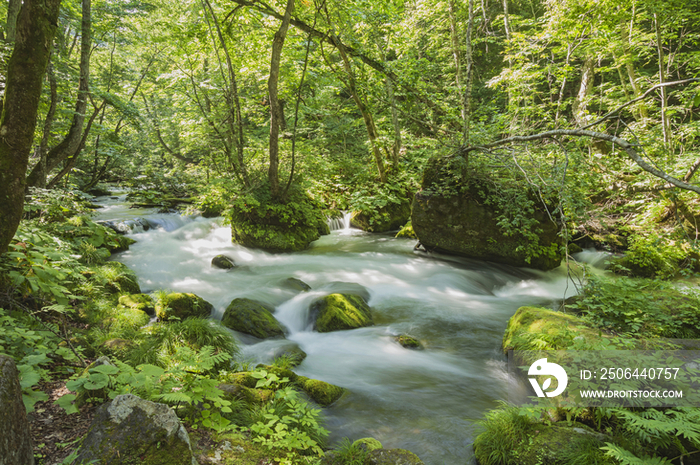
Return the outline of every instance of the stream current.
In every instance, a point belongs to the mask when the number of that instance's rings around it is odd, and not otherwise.
[[[144,293],[161,289],[195,293],[215,305],[212,317],[219,319],[233,298],[246,297],[275,305],[275,317],[288,328],[287,340],[261,340],[237,333],[243,361],[266,362],[284,346],[295,342],[309,355],[294,372],[346,388],[350,392],[324,411],[331,444],[343,438],[375,437],[387,448],[409,449],[429,465],[457,465],[474,463],[472,448],[475,426],[472,422],[507,398],[510,384],[500,346],[509,317],[522,305],[550,306],[577,291],[563,269],[541,272],[413,251],[416,241],[366,233],[336,221],[332,233],[312,243],[309,249],[298,253],[272,254],[231,243],[230,227],[222,226],[221,219],[188,218],[175,214],[159,214],[149,210],[129,210],[123,196],[98,198],[102,207],[95,219],[122,222],[139,217],[143,221],[122,223],[133,228],[128,235],[138,241],[115,258],[134,270]],[[375,326],[355,330],[318,333],[311,330],[307,306],[318,297],[350,288],[354,283],[367,288]],[[406,333],[420,339],[426,350],[408,350],[394,342],[393,336]],[[238,266],[229,272],[211,267],[211,258],[221,253],[232,257]],[[311,292],[298,293],[285,287],[284,281],[293,276],[312,286]]]

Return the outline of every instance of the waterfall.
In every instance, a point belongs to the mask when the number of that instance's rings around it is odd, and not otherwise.
[[[342,218],[328,218],[327,223],[331,231],[341,230],[339,231],[346,231],[351,229],[350,223],[352,215],[352,211],[342,211]]]

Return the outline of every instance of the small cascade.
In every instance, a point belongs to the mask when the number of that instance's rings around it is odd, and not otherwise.
[[[343,217],[341,218],[328,218],[327,222],[329,227],[331,231],[347,231],[351,229],[350,223],[352,215],[352,211],[342,211]]]

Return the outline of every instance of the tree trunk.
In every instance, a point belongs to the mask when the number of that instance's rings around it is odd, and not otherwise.
[[[474,60],[473,56],[472,37],[474,25],[474,0],[468,0],[468,18],[466,40],[466,51],[465,55],[466,67],[466,74],[465,87],[463,96],[464,120],[464,139],[468,145],[470,137],[469,134],[470,129],[471,109],[471,104]]]
[[[384,164],[382,155],[379,149],[377,130],[371,114],[367,106],[358,92],[356,81],[346,51],[344,44],[333,35],[334,44],[341,56],[343,63],[344,69],[348,77],[348,83],[353,99],[362,115],[365,124],[377,167],[380,180],[383,184],[387,181],[386,170]]]
[[[37,168],[41,174],[43,180],[46,176],[46,172],[45,170],[49,139],[55,116],[55,114],[58,104],[57,82],[51,61],[47,67],[47,72],[50,89],[50,105],[45,118],[42,137],[38,150],[38,159]]]
[[[279,29],[275,34],[273,41],[270,71],[268,82],[268,89],[270,104],[270,115],[269,161],[268,178],[273,199],[278,199],[280,194],[278,168],[279,164],[279,130],[283,116],[280,103],[278,96],[278,90],[279,72],[281,61],[281,55],[284,43],[289,26],[292,12],[294,8],[294,0],[287,0],[284,17]]]
[[[45,187],[46,183],[46,176],[64,160],[70,156],[74,156],[80,144],[82,138],[85,115],[87,108],[89,89],[89,70],[91,47],[91,0],[82,0],[81,46],[80,71],[78,94],[72,122],[67,135],[57,146],[50,150],[47,156],[44,171],[38,165],[33,168],[27,179],[28,186]]]
[[[662,85],[666,80],[665,76],[664,61],[665,60],[658,16],[654,12],[654,23],[656,39],[656,43],[658,56],[659,82]],[[661,120],[664,142],[664,146],[668,149],[670,145],[670,133],[669,122],[667,114],[667,96],[665,87],[661,87],[660,91],[661,95]]]
[[[594,61],[592,57],[587,57],[582,67],[580,87],[576,98],[572,105],[573,116],[577,125],[582,127],[586,122],[587,101],[594,83]]]
[[[15,46],[8,65],[7,78],[0,125],[0,186],[0,254],[5,252],[15,233],[23,214],[26,169],[33,139],[42,87],[43,78],[50,56],[50,49],[57,27],[60,0],[25,0],[18,16]]]
[[[448,11],[450,26],[450,34],[452,45],[452,51],[454,62],[456,69],[456,81],[457,93],[459,97],[461,114],[462,138],[461,144],[467,144],[467,131],[465,99],[463,97],[463,80],[464,82],[459,45],[459,33],[457,25],[454,0],[448,0]]]
[[[9,0],[6,23],[6,35],[5,40],[8,44],[10,43],[14,43],[16,38],[17,20],[21,5],[22,5],[22,0]]]

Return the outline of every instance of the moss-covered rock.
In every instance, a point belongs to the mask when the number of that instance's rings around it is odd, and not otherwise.
[[[288,252],[304,250],[313,241],[330,232],[320,204],[312,199],[300,186],[292,185],[284,199],[273,199],[268,184],[263,184],[251,192],[237,198],[233,208],[226,212],[226,216],[230,220],[232,232],[232,241],[247,247],[259,248],[274,252]]]
[[[112,294],[116,293],[133,294],[140,294],[141,290],[138,283],[138,279],[134,272],[128,268],[125,264],[111,260],[97,269],[96,274],[105,280],[105,290]]]
[[[510,212],[508,217],[519,216],[518,224],[527,224],[534,237],[521,233],[520,225],[509,231],[503,230],[498,220],[504,208],[513,208],[509,204],[503,205],[504,194],[500,190],[507,187],[503,181],[469,172],[461,157],[430,159],[423,176],[422,190],[416,194],[413,202],[411,220],[414,232],[424,247],[429,250],[517,266],[548,270],[559,266],[563,257],[558,225],[554,223],[534,195],[526,207]],[[519,193],[524,187],[512,181],[508,188],[512,194]],[[524,195],[519,201],[528,202],[528,196]]]
[[[419,340],[409,335],[402,334],[395,337],[394,340],[398,343],[405,348],[409,349],[413,349],[420,350],[424,348],[422,344],[421,344]]]
[[[296,379],[297,385],[316,403],[323,407],[327,407],[337,401],[346,391],[345,389],[320,380],[310,379],[299,375]]]
[[[355,441],[352,444],[353,447],[361,447],[369,451],[383,448],[381,442],[374,438],[369,437],[367,438],[362,438]]]
[[[369,232],[383,232],[396,230],[402,227],[409,219],[411,215],[411,201],[409,197],[400,199],[399,203],[388,203],[384,206],[372,211],[362,211],[354,212],[351,218],[351,226]]]
[[[413,227],[411,221],[409,220],[405,225],[401,227],[401,228],[395,236],[397,238],[406,238],[417,239],[417,237],[413,229]]]
[[[234,261],[232,258],[222,254],[221,254],[214,257],[211,262],[211,266],[216,268],[228,270],[237,267]]]
[[[398,449],[376,449],[370,452],[368,464],[371,465],[423,465],[424,463],[420,458],[408,450]]]
[[[213,309],[213,305],[197,295],[190,293],[170,293],[157,302],[155,308],[156,314],[161,321],[167,321],[176,318],[182,320],[189,317],[208,317]]]
[[[12,357],[0,354],[0,432],[0,465],[34,464],[33,446],[25,407],[22,398],[22,390],[19,379],[19,372]]]
[[[149,315],[155,315],[155,304],[150,296],[146,294],[127,294],[119,297],[118,302],[121,306],[126,307],[144,312]]]
[[[352,329],[374,325],[370,308],[362,297],[356,295],[346,294],[331,294],[314,301],[310,306],[310,314],[314,322],[314,328],[320,332],[327,332],[348,329]]]
[[[267,389],[258,389],[236,384],[222,384],[217,387],[224,392],[223,393],[222,397],[227,400],[231,401],[235,399],[241,400],[250,405],[260,405],[266,403],[274,397],[274,391]]]
[[[123,252],[124,251],[129,250],[129,246],[137,242],[133,239],[122,235],[115,236],[116,244],[107,243],[106,245],[110,252],[113,253]]]
[[[282,347],[273,354],[272,359],[275,360],[279,360],[284,359],[284,362],[290,367],[295,367],[302,363],[305,358],[306,360],[307,354],[297,345],[295,344],[284,347]]]
[[[284,329],[271,313],[274,309],[260,302],[245,298],[237,298],[232,301],[226,309],[222,318],[222,323],[231,329],[263,339],[273,337],[279,337],[284,335]]]
[[[77,463],[89,463],[93,460],[101,464],[128,465],[136,464],[149,465],[197,465],[193,455],[188,434],[173,410],[166,405],[147,401],[130,394],[118,396],[111,402],[99,408],[78,454]]]
[[[581,318],[569,313],[564,313],[536,307],[520,307],[510,319],[504,335],[502,346],[504,353],[511,349],[518,350],[563,350],[572,344],[575,338],[583,338],[590,347],[598,346],[607,335],[585,323]]]

